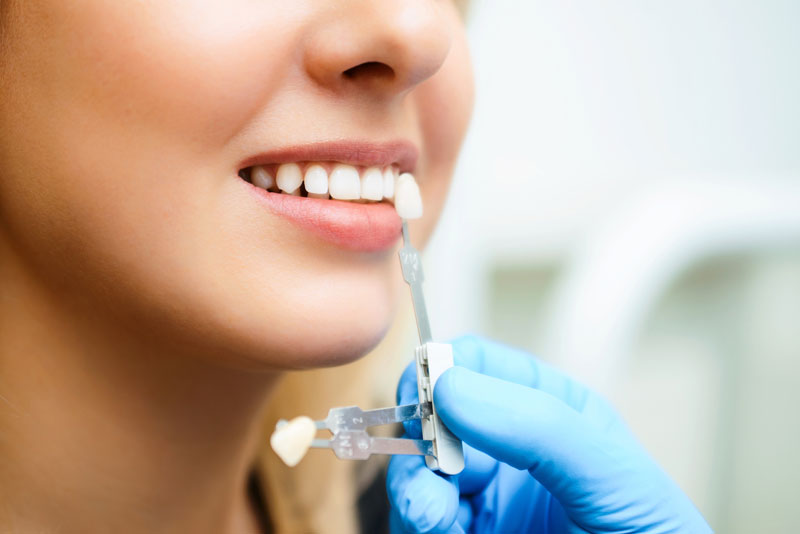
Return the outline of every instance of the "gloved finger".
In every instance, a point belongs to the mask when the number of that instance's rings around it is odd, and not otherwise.
[[[411,361],[406,367],[401,375],[397,388],[396,395],[396,401],[399,405],[418,402],[418,393],[416,371],[416,365],[414,361]]]
[[[473,521],[474,512],[471,504],[468,499],[462,498],[459,504],[459,508],[457,516],[457,523],[464,532],[469,532]]]
[[[416,372],[416,365],[413,360],[405,369],[400,378],[397,389],[396,397],[396,401],[398,405],[410,404],[419,402]],[[422,438],[421,423],[418,419],[402,423],[406,433],[410,438],[418,439]]]
[[[458,476],[459,482],[460,494],[469,496],[482,492],[495,476],[499,466],[498,461],[487,454],[465,443],[463,447],[465,460],[465,468]]]
[[[603,500],[609,497],[609,492],[622,491],[630,484],[647,480],[638,477],[634,463],[640,456],[615,442],[610,442],[606,434],[587,422],[586,418],[556,397],[542,391],[477,373],[461,367],[453,367],[440,376],[434,391],[434,397],[440,417],[454,434],[470,445],[501,461],[520,469],[526,469],[567,508],[580,507],[589,499]]]
[[[409,530],[403,521],[403,519],[395,509],[391,509],[389,519],[389,530],[391,534],[416,534],[421,531],[415,529]],[[468,532],[468,528],[463,525],[459,520],[451,528],[447,534],[465,534]]]
[[[455,477],[442,477],[428,469],[422,456],[410,456],[398,455],[391,458],[387,474],[387,493],[395,518],[396,528],[402,528],[401,532],[428,533],[463,532],[456,523],[459,510],[459,490]]]
[[[464,450],[465,456],[465,470],[459,475],[459,484],[462,493],[467,495],[479,493],[489,483],[496,472],[498,466],[497,461],[484,453],[465,444]],[[416,368],[415,363],[411,362],[404,371],[399,382],[397,392],[397,401],[398,405],[414,403],[418,401],[418,392],[416,380]],[[406,436],[417,439],[421,438],[421,425],[419,420],[404,422]]]
[[[543,391],[559,399],[574,409],[587,415],[596,426],[603,428],[614,426],[626,427],[608,402],[585,386],[550,366],[538,360],[526,352],[477,336],[470,335],[458,338],[452,341],[455,363],[472,371]]]

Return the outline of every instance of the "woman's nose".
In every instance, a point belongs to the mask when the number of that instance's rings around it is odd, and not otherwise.
[[[334,0],[328,3],[329,8],[318,12],[319,16],[312,25],[304,50],[304,67],[311,78],[325,88],[339,92],[353,91],[374,93],[376,97],[388,97],[411,88],[433,75],[444,62],[451,44],[451,37],[444,11],[447,7],[440,0]]]

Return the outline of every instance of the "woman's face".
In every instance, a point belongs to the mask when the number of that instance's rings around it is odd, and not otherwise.
[[[0,57],[0,235],[56,297],[62,309],[89,313],[97,328],[114,321],[156,340],[193,347],[200,353],[234,355],[261,367],[304,367],[344,363],[367,352],[385,334],[399,298],[406,298],[396,256],[398,219],[391,206],[293,197],[259,190],[238,175],[257,162],[274,171],[278,163],[319,161],[329,171],[336,162],[357,166],[401,167],[417,176],[425,209],[424,217],[410,225],[417,246],[427,238],[441,209],[471,109],[472,87],[463,28],[453,3],[442,0],[117,0],[1,0],[2,42]]]

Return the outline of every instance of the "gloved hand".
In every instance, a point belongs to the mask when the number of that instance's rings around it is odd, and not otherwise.
[[[712,531],[692,503],[637,442],[613,408],[598,395],[527,354],[481,338],[467,336],[453,342],[456,367],[446,371],[435,385],[434,400],[441,419],[465,444],[466,469],[458,476],[441,476],[426,467],[422,456],[394,456],[389,465],[387,486],[392,509],[392,532],[561,533],[706,533]],[[418,402],[414,364],[405,370],[398,387],[398,404]],[[419,421],[405,426],[408,437],[420,438]]]

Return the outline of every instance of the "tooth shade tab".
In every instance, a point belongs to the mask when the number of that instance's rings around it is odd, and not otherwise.
[[[369,167],[363,173],[361,179],[361,198],[369,200],[379,201],[383,199],[383,176],[381,170],[376,167]]]
[[[338,164],[333,167],[329,177],[329,193],[332,198],[342,200],[355,200],[361,198],[361,182],[358,171],[354,166],[343,164]]]
[[[299,416],[290,421],[281,421],[272,435],[270,439],[270,444],[273,450],[287,466],[293,467],[299,463],[305,455],[309,448],[316,434],[316,426],[313,420],[306,416]]]
[[[303,175],[298,164],[294,163],[287,163],[279,165],[277,173],[277,185],[280,190],[287,193],[292,193],[299,189],[303,182]]]
[[[423,209],[421,196],[419,188],[413,176],[409,173],[404,173],[399,176],[395,185],[395,197],[394,202],[395,208],[399,216],[404,219],[416,219],[421,217],[423,213]]]
[[[314,194],[323,195],[327,198],[329,188],[328,179],[328,174],[324,167],[318,164],[312,164],[306,167],[304,181],[305,188],[309,195]]]
[[[251,171],[251,183],[257,187],[267,190],[275,187],[276,183],[272,175],[262,166],[254,166]]]

